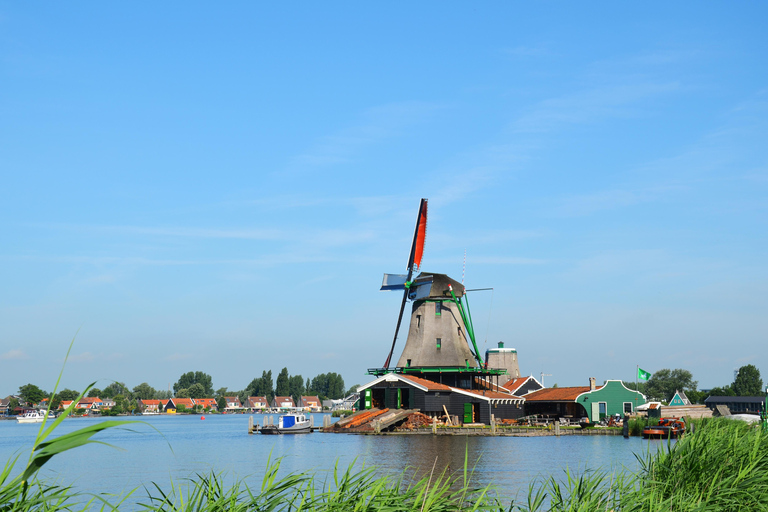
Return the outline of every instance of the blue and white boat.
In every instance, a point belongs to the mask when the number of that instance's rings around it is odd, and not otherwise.
[[[279,417],[277,425],[265,425],[259,429],[260,433],[265,434],[298,434],[311,433],[311,423],[309,418],[303,414],[287,414]]]

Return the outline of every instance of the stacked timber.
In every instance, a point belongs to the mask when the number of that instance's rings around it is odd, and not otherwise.
[[[684,405],[682,406],[662,406],[660,412],[662,418],[680,418],[684,417],[691,418],[709,418],[713,417],[713,412],[705,405]]]

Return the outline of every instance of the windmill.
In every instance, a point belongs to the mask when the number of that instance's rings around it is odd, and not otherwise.
[[[420,271],[427,225],[427,200],[422,198],[407,267],[408,273],[404,275],[385,274],[381,290],[403,290],[401,305],[391,348],[382,371],[386,372],[390,367],[407,300],[413,301],[410,325],[405,347],[396,367],[416,372],[418,368],[435,368],[465,371],[484,372],[483,363],[479,355],[468,305],[463,285],[444,274],[421,272],[414,280],[413,275],[416,270]],[[475,349],[470,348],[470,342]]]

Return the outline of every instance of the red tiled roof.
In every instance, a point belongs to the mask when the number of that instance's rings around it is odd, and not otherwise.
[[[204,407],[212,407],[217,405],[217,403],[215,399],[211,398],[201,398],[197,399],[194,399],[196,405],[200,405]]]
[[[501,386],[513,393],[529,379],[529,377],[517,377],[519,378],[514,378]]]
[[[85,397],[79,401],[79,404],[91,404],[103,401],[99,398],[97,397]]]
[[[401,375],[402,378],[409,380],[417,384],[427,388],[430,391],[450,391],[451,387],[422,378],[411,375]]]
[[[141,403],[145,405],[160,405],[161,401],[162,400],[150,399],[140,399]]]
[[[314,403],[318,405],[319,407],[321,404],[321,402],[318,396],[302,396],[301,400],[302,399],[303,403]]]
[[[525,396],[527,402],[546,401],[574,401],[580,394],[591,391],[589,386],[579,386],[577,387],[546,388],[534,391],[526,395]]]
[[[174,405],[174,406],[178,407],[179,405],[183,405],[187,408],[192,408],[194,407],[194,403],[192,399],[188,398],[173,398],[171,400]]]

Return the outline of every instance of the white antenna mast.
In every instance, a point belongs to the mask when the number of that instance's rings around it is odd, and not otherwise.
[[[544,377],[547,376],[552,376],[552,374],[549,374],[542,372],[540,374],[540,382],[544,387]]]

